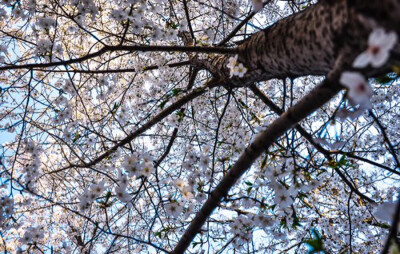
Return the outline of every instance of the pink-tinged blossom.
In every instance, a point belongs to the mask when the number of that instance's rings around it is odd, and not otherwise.
[[[200,168],[205,169],[203,170],[207,169],[208,165],[210,162],[210,158],[205,154],[200,157],[199,164]]]
[[[22,244],[33,243],[38,243],[42,238],[43,240],[44,236],[43,229],[34,227],[30,227],[26,229],[26,230],[23,237],[19,239]]]
[[[125,189],[128,185],[128,180],[125,174],[122,173],[122,171],[119,171],[118,176],[118,185],[121,186],[122,189]]]
[[[375,68],[380,67],[386,63],[390,55],[391,50],[397,42],[397,36],[395,32],[386,33],[383,28],[377,28],[372,31],[369,37],[367,50],[360,54],[355,60],[352,66],[358,68],[363,68],[370,64]]]
[[[339,109],[336,114],[336,119],[340,121],[345,121],[347,117],[348,118],[353,121],[354,120],[358,118],[362,115],[365,110],[361,108],[362,109],[357,109],[353,111],[348,110],[344,108],[340,109]]]
[[[185,183],[185,181],[181,179],[177,179],[175,182],[176,187],[181,191],[187,190],[189,186],[188,185],[186,181]]]
[[[366,108],[371,109],[372,105],[370,101],[371,96],[372,98],[373,92],[370,86],[365,78],[360,73],[354,72],[345,72],[341,74],[340,83],[348,89],[348,97],[351,103],[356,105],[359,104],[361,108]]]
[[[154,166],[153,166],[152,162],[146,162],[148,163],[144,163],[144,165],[140,168],[142,168],[141,172],[141,176],[142,175],[146,177],[149,177],[155,170]]]
[[[116,197],[122,202],[126,203],[130,201],[131,199],[130,195],[126,192],[125,188],[121,188],[120,186],[116,186],[114,190],[115,192]]]
[[[266,229],[271,227],[275,225],[276,221],[274,220],[272,216],[266,215],[262,214],[264,213],[259,213],[259,214],[253,216],[254,225],[259,227],[263,229]]]
[[[90,187],[92,193],[97,197],[98,197],[104,192],[105,188],[105,183],[106,182],[102,181],[100,183],[92,185],[91,188]]]
[[[188,190],[186,190],[182,191],[182,193],[183,197],[187,200],[190,200],[194,198],[194,197],[193,193]]]
[[[274,200],[276,204],[278,204],[281,209],[284,209],[288,207],[293,204],[294,200],[290,197],[290,195],[289,191],[285,190],[283,190],[279,192],[276,191],[275,193],[275,197]]]
[[[238,62],[238,57],[236,54],[234,57],[230,57],[228,60],[227,68],[228,67],[230,71],[230,77],[236,76],[243,77],[246,72],[247,72],[247,68],[241,63]]]
[[[228,63],[227,66],[229,69],[233,69],[237,63],[238,55],[233,56],[235,57],[231,57],[228,59]]]
[[[141,174],[141,166],[138,161],[139,161],[139,158],[134,154],[130,155],[126,155],[123,162],[122,163],[122,167],[126,170],[130,177],[135,176],[140,176]]]
[[[182,207],[179,203],[175,202],[171,202],[173,203],[166,204],[165,207],[166,215],[172,217],[177,218],[182,212]]]
[[[240,77],[241,79],[247,71],[247,68],[241,63],[240,63],[236,65],[231,72],[231,75]]]
[[[205,194],[206,193],[200,192],[196,195],[196,201],[200,203],[208,198],[207,197]]]

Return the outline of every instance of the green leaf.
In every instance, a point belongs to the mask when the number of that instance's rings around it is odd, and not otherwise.
[[[386,84],[393,81],[393,78],[386,74],[387,75],[385,75],[378,77],[375,79],[377,83],[382,84]]]
[[[347,159],[345,155],[343,155],[339,161],[338,165],[341,166],[343,166],[347,164]]]
[[[178,120],[179,122],[183,122],[182,121],[185,115],[184,112],[184,110],[181,110],[179,111],[175,114],[179,117]]]
[[[176,89],[172,89],[172,96],[174,97],[182,93],[182,89],[178,88],[174,88]]]
[[[245,184],[249,186],[253,186],[253,184],[251,182],[247,181],[245,181]]]
[[[332,160],[333,161],[328,162],[327,166],[328,164],[328,167],[335,169],[338,167],[338,163]]]
[[[321,236],[318,232],[317,230],[313,229],[311,230],[313,238],[306,240],[304,242],[309,248],[308,254],[317,253],[323,251],[323,241]]]
[[[298,198],[302,200],[303,199],[308,197],[308,195],[302,192],[299,192],[298,194]]]
[[[161,103],[159,106],[162,110],[166,104],[169,100],[169,96],[167,99],[162,102]]]
[[[113,107],[113,110],[117,110],[119,107],[120,106],[119,103],[116,102]]]
[[[322,240],[318,239],[310,239],[304,242],[310,247],[310,249],[309,253],[316,253],[320,251],[323,251],[323,247]]]
[[[397,75],[400,75],[400,66],[398,65],[394,65],[393,64],[392,69]]]
[[[264,168],[267,162],[267,156],[265,156],[261,164],[261,168]]]
[[[292,223],[292,228],[296,229],[296,228],[301,226],[299,218],[295,215],[294,214],[293,225]]]
[[[74,137],[72,141],[74,143],[81,137],[80,133],[76,132],[74,135]]]

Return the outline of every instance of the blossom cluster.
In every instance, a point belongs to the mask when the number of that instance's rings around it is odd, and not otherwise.
[[[175,40],[178,34],[176,27],[170,26],[166,29],[161,29],[154,25],[153,21],[146,19],[145,13],[148,11],[155,13],[159,12],[162,10],[159,4],[148,5],[144,2],[139,1],[134,3],[135,4],[135,11],[130,13],[125,9],[115,9],[111,10],[109,17],[113,20],[118,22],[122,22],[128,20],[133,23],[130,28],[130,31],[135,34],[140,34],[145,28],[153,27],[155,28],[151,30],[153,30],[150,35],[153,40]],[[179,28],[181,30],[187,26],[183,22]],[[161,3],[164,1],[160,1],[160,5]]]
[[[43,18],[39,18],[36,24],[43,29],[48,30],[52,27],[55,27],[56,23],[56,20],[52,18],[48,17],[41,17]]]
[[[7,56],[7,47],[4,45],[0,45],[0,64],[4,63],[5,61],[6,56],[5,58],[6,54]]]
[[[234,234],[233,242],[233,246],[237,249],[243,249],[246,243],[248,243],[252,238],[254,228],[261,228],[266,232],[270,234],[273,228],[277,223],[273,216],[264,214],[263,212],[258,213],[259,214],[240,215],[233,220],[229,225],[230,229],[230,233]]]
[[[233,243],[234,247],[236,248],[240,248],[251,239],[252,239],[252,232],[253,222],[250,217],[243,215],[239,215],[234,221],[230,223],[230,231],[235,237]]]
[[[69,95],[74,96],[76,95],[76,89],[73,84],[71,80],[67,79],[64,82],[64,87],[63,85],[62,91],[68,93]]]
[[[130,177],[140,177],[142,176],[149,177],[155,170],[151,156],[150,156],[146,154],[142,156],[142,159],[138,154],[134,153],[130,155],[126,155],[122,163],[122,167],[125,169],[129,176]]]
[[[127,191],[128,182],[128,178],[120,171],[118,177],[118,184],[114,189],[115,194],[116,196],[121,202],[130,204],[128,203],[131,201],[131,197],[129,193]]]
[[[230,72],[230,77],[237,76],[241,78],[242,78],[247,71],[247,69],[243,64],[238,62],[238,55],[233,56],[235,57],[231,57],[228,59],[228,63],[227,66]]]
[[[7,221],[12,215],[14,210],[14,201],[12,198],[5,196],[4,196],[0,198],[0,228],[4,228]]]
[[[25,140],[25,152],[31,155],[31,159],[29,164],[28,162],[23,169],[23,171],[25,174],[25,182],[29,188],[33,188],[33,184],[35,179],[39,174],[39,168],[41,164],[40,157],[42,151],[41,147],[31,140]]]
[[[42,38],[44,39],[39,39],[37,43],[37,48],[36,53],[37,51],[37,55],[43,55],[50,51],[53,45],[53,43],[48,39],[46,39]]]
[[[99,198],[104,191],[105,189],[105,185],[104,181],[101,182],[96,184],[92,184],[90,188],[86,188],[83,193],[81,197],[79,199],[79,204],[80,210],[84,210],[87,209],[96,198]]]
[[[192,199],[194,197],[193,193],[194,185],[191,184],[190,185],[188,181],[184,181],[181,179],[177,179],[175,182],[176,187],[180,190],[184,198],[185,198],[188,200]]]
[[[165,208],[166,216],[173,217],[173,218],[177,218],[181,215],[183,210],[183,204],[175,200],[169,203],[165,204]]]
[[[284,210],[290,207],[294,202],[299,192],[306,193],[317,188],[322,183],[316,179],[311,179],[307,180],[302,174],[296,174],[296,166],[294,160],[290,158],[283,160],[279,160],[276,165],[271,165],[258,174],[263,177],[269,180],[269,187],[274,190],[275,195],[274,200],[275,204],[278,205],[281,210]],[[290,179],[290,182],[287,182],[286,179]]]
[[[23,237],[20,238],[20,241],[22,244],[37,243],[43,239],[44,237],[44,232],[43,228],[35,227],[28,227],[25,232],[23,236]]]

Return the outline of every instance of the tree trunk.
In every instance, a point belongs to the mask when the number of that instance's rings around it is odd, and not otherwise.
[[[324,76],[332,70],[338,55],[345,47],[351,47],[346,59],[352,59],[367,48],[368,37],[372,30],[380,25],[389,30],[399,30],[400,0],[375,1],[325,0],[300,12],[279,21],[273,25],[253,35],[239,46],[238,51],[239,59],[249,70],[243,78],[231,78],[227,66],[229,56],[225,55],[203,59],[193,59],[192,64],[198,67],[207,69],[215,76],[225,79],[234,87],[240,87],[247,86],[255,82],[278,78],[293,78],[310,75],[319,75]],[[374,18],[381,12],[386,13],[388,9],[392,10],[387,16],[383,16],[378,22]],[[373,12],[374,16],[370,17],[368,12]],[[400,52],[397,44],[396,51]],[[387,69],[386,65],[383,69]]]

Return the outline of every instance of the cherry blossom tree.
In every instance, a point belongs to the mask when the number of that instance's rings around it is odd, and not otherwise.
[[[1,147],[0,250],[5,253],[383,253],[399,253],[399,213],[400,145],[398,130],[400,126],[400,82],[400,0],[322,0],[318,1],[238,0],[0,0],[0,113]]]

